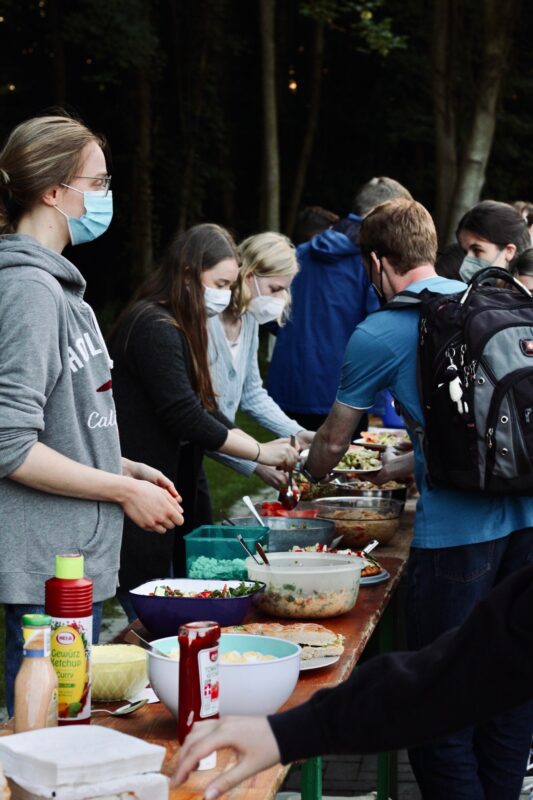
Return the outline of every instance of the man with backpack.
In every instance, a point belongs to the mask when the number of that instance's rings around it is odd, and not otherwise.
[[[490,445],[497,448],[500,461],[511,455],[508,439],[486,437],[477,430],[475,413],[484,412],[471,402],[473,383],[481,380],[492,386],[495,379],[481,343],[478,364],[463,343],[465,335],[458,322],[455,332],[457,347],[447,345],[441,353],[435,353],[437,381],[423,373],[417,381],[417,366],[420,338],[437,336],[425,320],[419,327],[420,309],[433,301],[431,295],[443,295],[436,309],[449,311],[448,295],[458,294],[453,308],[458,320],[465,312],[465,284],[437,276],[434,266],[438,242],[433,222],[425,208],[413,200],[400,199],[381,204],[361,223],[360,246],[369,278],[387,308],[368,317],[356,329],[347,347],[337,400],[314,441],[304,470],[310,480],[320,480],[333,468],[348,447],[353,430],[380,390],[389,389],[407,418],[414,447],[416,480],[420,492],[408,573],[406,629],[409,648],[421,649],[447,630],[462,623],[473,607],[499,582],[533,560],[533,497],[517,493],[513,483],[508,493],[488,493],[482,485],[470,490],[453,489],[454,468],[459,439],[470,459],[476,451],[486,467]],[[512,800],[519,797],[533,729],[533,703],[505,712],[480,726],[463,731],[431,745],[410,750],[410,759],[424,800]],[[518,296],[520,330],[511,319],[507,341],[494,356],[503,370],[507,361],[512,362],[514,346],[521,348],[527,365],[528,333],[527,315],[533,304],[530,298]],[[427,468],[438,458],[425,439],[425,420],[442,418],[441,454],[446,470],[433,482]],[[512,416],[525,411],[512,395],[497,421],[519,430],[520,426]],[[495,390],[491,394],[479,395],[478,405],[497,406],[504,394]],[[424,396],[424,413],[418,386],[433,386],[434,394]],[[527,452],[527,429],[522,429],[522,449]],[[499,306],[498,296],[488,294],[488,304]],[[502,302],[507,302],[507,295],[494,287],[479,292],[502,292]],[[490,338],[491,313],[483,342]],[[476,383],[476,390],[485,391],[486,383]],[[389,302],[402,293],[400,304]]]

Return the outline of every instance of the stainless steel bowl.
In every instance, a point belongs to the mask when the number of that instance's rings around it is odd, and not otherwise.
[[[268,537],[268,552],[287,552],[294,546],[301,547],[311,546],[317,543],[329,545],[335,536],[335,523],[329,520],[308,518],[286,517],[265,517],[264,521],[269,530]],[[239,526],[257,526],[257,522],[252,516],[231,518],[232,522]]]

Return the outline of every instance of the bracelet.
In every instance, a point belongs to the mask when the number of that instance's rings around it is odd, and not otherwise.
[[[261,450],[259,442],[256,442],[257,448],[257,452],[256,457],[252,460],[257,463],[259,458],[261,454]]]

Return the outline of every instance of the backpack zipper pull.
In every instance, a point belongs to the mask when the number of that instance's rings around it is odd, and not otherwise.
[[[493,440],[494,428],[490,427],[487,431],[486,436],[487,449],[492,449],[493,445]]]
[[[422,346],[424,342],[425,336],[427,333],[427,319],[425,318],[421,318],[419,324],[419,330],[420,334],[419,341],[421,346]]]

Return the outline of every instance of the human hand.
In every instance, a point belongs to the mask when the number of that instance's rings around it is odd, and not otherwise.
[[[123,458],[123,474],[138,480],[144,480],[149,482],[166,490],[180,502],[182,498],[179,494],[173,482],[160,471],[152,467],[141,462],[132,461],[128,459]]]
[[[219,775],[206,787],[204,794],[205,800],[214,800],[254,774],[270,767],[279,762],[280,755],[277,743],[266,717],[233,717],[229,716],[218,720],[208,720],[195,724],[180,750],[177,769],[171,780],[171,788],[176,787],[185,782],[200,760],[212,752],[230,746],[237,754],[237,765]]]
[[[296,448],[292,447],[287,439],[279,439],[266,443],[260,445],[260,452],[257,460],[259,464],[270,466],[279,467],[285,470],[292,470],[298,460],[298,452]]]
[[[389,481],[406,481],[412,477],[414,470],[414,452],[412,451],[405,453],[399,454],[392,448],[388,448],[382,454],[381,460],[384,465],[380,471],[372,476],[372,482],[380,485]]]
[[[297,442],[301,448],[305,448],[311,445],[316,434],[316,431],[309,431],[303,429],[297,432],[296,437]]]
[[[125,514],[138,526],[144,530],[164,533],[178,525],[182,525],[184,521],[182,509],[178,501],[178,496],[174,497],[168,490],[149,481],[140,479],[129,479],[127,486],[127,490],[124,495],[119,501]]]
[[[257,464],[255,471],[255,474],[266,484],[274,488],[279,490],[288,484],[288,477],[286,473],[273,467],[262,464]]]

